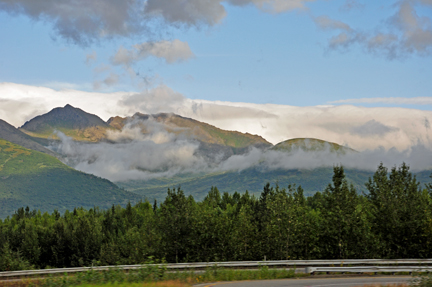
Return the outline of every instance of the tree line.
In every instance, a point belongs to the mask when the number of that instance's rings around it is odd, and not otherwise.
[[[302,188],[291,185],[285,188],[266,184],[259,198],[246,193],[221,194],[215,186],[211,188],[204,200],[198,202],[191,196],[186,196],[181,188],[169,189],[166,199],[160,205],[146,201],[124,207],[114,206],[108,210],[76,208],[61,215],[57,210],[50,214],[22,207],[11,216],[0,222],[0,271],[36,268],[134,264],[144,263],[151,258],[167,262],[199,262],[259,260],[305,259],[432,258],[432,185],[428,184],[423,189],[406,164],[388,169],[381,164],[366,184],[367,193],[361,195],[346,181],[343,167],[335,165],[331,182],[325,190],[306,198]]]

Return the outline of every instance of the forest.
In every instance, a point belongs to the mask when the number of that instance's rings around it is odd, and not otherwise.
[[[211,188],[204,200],[198,202],[191,196],[185,196],[181,187],[169,189],[165,200],[160,203],[140,202],[135,205],[117,206],[104,210],[95,207],[88,210],[78,207],[63,214],[55,211],[50,214],[27,208],[20,208],[13,214],[0,222],[0,271],[41,268],[134,264],[144,263],[150,260],[161,262],[199,262],[297,259],[432,258],[432,183],[422,187],[405,164],[389,169],[381,164],[365,184],[367,192],[361,194],[346,180],[343,166],[335,166],[327,187],[313,196],[306,197],[301,186],[292,185],[285,187],[265,185],[259,198],[247,193],[220,193],[216,187]]]

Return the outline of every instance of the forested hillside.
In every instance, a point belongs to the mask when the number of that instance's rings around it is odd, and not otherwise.
[[[186,197],[181,189],[169,190],[166,199],[160,205],[143,202],[123,208],[117,205],[105,210],[97,208],[88,210],[77,208],[61,214],[56,211],[51,214],[21,208],[13,215],[0,223],[0,246],[4,255],[0,259],[0,270],[8,270],[33,267],[38,268],[141,263],[147,261],[149,256],[169,262],[219,261],[236,260],[287,259],[432,258],[432,184],[422,189],[405,164],[389,171],[381,165],[366,184],[368,195],[361,195],[346,181],[343,167],[334,167],[330,183],[323,191],[306,198],[301,187],[265,186],[259,198],[246,193],[221,194],[216,187],[212,187],[203,201],[197,202],[192,196]]]

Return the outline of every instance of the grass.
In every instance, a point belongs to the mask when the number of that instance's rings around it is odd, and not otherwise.
[[[187,287],[191,286],[191,284],[183,282],[181,282],[177,280],[178,281],[164,281],[158,282],[138,283],[131,283],[133,284],[128,283],[124,283],[118,284],[119,283],[98,284],[88,284],[78,285],[78,287],[130,287]]]
[[[98,142],[102,139],[105,139],[106,137],[107,130],[115,130],[111,127],[103,127],[97,126],[95,127],[89,127],[82,129],[64,128],[60,127],[52,128],[48,128],[41,131],[34,132],[25,130],[26,129],[21,129],[21,131],[32,137],[36,138],[57,140],[59,139],[55,132],[55,131],[59,131],[77,141],[92,142]]]
[[[307,274],[296,274],[295,270],[277,269],[271,269],[264,265],[260,269],[248,270],[241,270],[220,268],[215,266],[202,271],[190,271],[168,272],[163,268],[147,265],[140,269],[132,270],[128,272],[119,269],[115,269],[107,271],[91,271],[69,275],[54,276],[41,280],[34,280],[28,279],[20,281],[10,282],[0,282],[0,287],[65,287],[69,286],[84,287],[184,287],[188,287],[196,284],[205,283],[227,281],[256,280],[280,279],[310,276]],[[406,287],[411,286],[428,287],[432,287],[432,274],[424,274],[413,278],[411,282],[403,284],[374,285],[368,284],[362,287]]]
[[[166,269],[152,266],[145,266],[143,268],[127,272],[117,269],[106,271],[91,271],[79,273],[71,275],[66,274],[61,276],[52,276],[42,280],[25,280],[17,282],[0,283],[0,287],[52,287],[56,286],[65,287],[69,286],[88,287],[132,286],[155,287],[184,287],[202,283],[225,281],[256,280],[293,278],[308,275],[302,274],[296,274],[294,270],[269,269],[266,265],[257,270],[242,270],[228,269],[213,267],[203,271],[192,271],[166,272]]]

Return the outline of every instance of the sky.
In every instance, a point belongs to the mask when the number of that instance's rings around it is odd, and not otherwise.
[[[132,0],[118,2],[113,0],[67,0],[62,2],[38,0],[0,0],[0,81],[53,88],[103,92],[126,91],[140,92],[163,84],[192,99],[308,106],[349,103],[367,106],[398,106],[431,110],[430,100],[425,103],[414,98],[431,97],[432,85],[432,0],[377,1],[349,0]]]
[[[420,143],[432,148],[429,122],[432,118],[432,0],[371,1],[359,0],[66,0],[0,0],[0,117],[18,127],[32,117],[68,103],[107,119],[114,115],[126,116],[138,112],[172,112],[202,120],[222,128],[259,134],[274,144],[288,138],[306,136],[322,138],[362,150],[380,147],[405,149]]]

